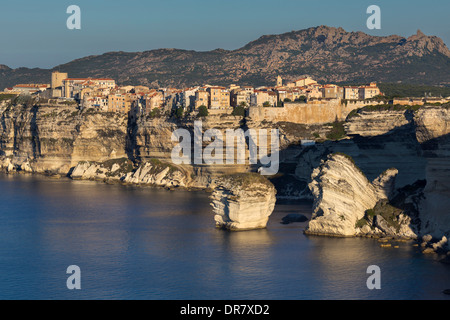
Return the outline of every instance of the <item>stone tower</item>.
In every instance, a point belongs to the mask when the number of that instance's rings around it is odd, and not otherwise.
[[[278,75],[277,79],[276,80],[276,85],[277,87],[281,87],[282,85],[282,80],[281,76]]]
[[[63,80],[68,78],[68,74],[66,73],[61,73],[57,71],[56,71],[52,73],[51,85],[52,89],[55,89],[62,86],[62,82]]]

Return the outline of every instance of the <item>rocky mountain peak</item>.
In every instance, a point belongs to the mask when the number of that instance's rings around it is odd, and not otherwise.
[[[419,29],[415,35],[410,36],[407,40],[410,44],[409,51],[416,50],[411,53],[416,53],[417,56],[422,56],[426,53],[435,51],[440,53],[450,58],[450,51],[443,41],[439,37],[433,36],[427,36]]]
[[[418,28],[416,35],[418,37],[425,37],[426,35],[419,29]]]

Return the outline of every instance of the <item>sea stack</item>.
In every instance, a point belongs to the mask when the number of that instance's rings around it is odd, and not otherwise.
[[[276,190],[272,183],[258,173],[241,173],[239,174],[227,175],[220,178],[216,181],[216,187],[211,197],[211,203],[215,216],[216,227],[231,230],[248,230],[266,228],[268,220],[274,209],[276,200]]]
[[[372,183],[368,180],[364,174],[354,163],[352,158],[344,154],[336,154],[328,155],[328,159],[322,162],[320,166],[313,171],[309,187],[314,197],[313,212],[312,218],[305,232],[309,234],[317,234],[339,236],[356,236],[358,232],[357,222],[364,218],[366,211],[375,207],[378,201],[383,199],[387,199],[394,188],[395,178],[398,173],[397,169],[389,169],[384,172]]]

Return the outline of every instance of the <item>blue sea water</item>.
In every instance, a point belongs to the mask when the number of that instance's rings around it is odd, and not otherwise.
[[[333,238],[303,235],[304,223],[280,225],[281,218],[290,213],[310,215],[311,203],[278,203],[266,229],[244,232],[229,232],[216,229],[207,194],[203,192],[171,191],[162,189],[112,185],[92,182],[17,175],[0,175],[0,299],[144,299],[173,300],[183,299],[286,300],[315,299],[450,299],[441,292],[450,287],[450,266],[438,262],[436,256],[426,256],[410,243],[399,243],[400,248],[382,248],[375,239]],[[68,290],[66,268],[75,264],[81,268],[81,290]],[[381,270],[381,290],[369,290],[366,285],[369,265],[378,265]]]

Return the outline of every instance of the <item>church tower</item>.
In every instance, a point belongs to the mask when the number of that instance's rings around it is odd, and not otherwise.
[[[282,80],[281,76],[278,75],[276,82],[276,86],[279,87],[283,86],[282,85]]]

